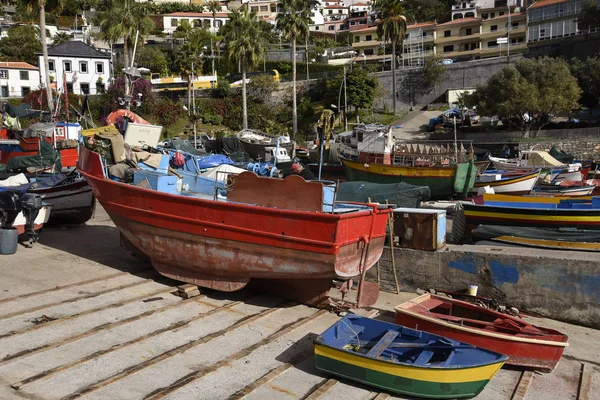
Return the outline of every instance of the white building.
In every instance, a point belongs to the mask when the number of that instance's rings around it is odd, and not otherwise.
[[[33,91],[38,90],[40,86],[40,75],[39,68],[24,62],[0,62],[0,98],[17,97],[22,97]]]
[[[349,12],[348,11],[348,7],[341,5],[332,5],[323,7],[322,11],[323,17],[325,22],[336,21],[340,21],[345,20],[348,16]]]
[[[356,2],[358,3],[351,4],[349,7],[350,12],[359,12],[363,11],[370,12],[371,8],[370,4],[369,4],[362,2]]]
[[[75,94],[95,94],[102,93],[111,79],[110,61],[111,56],[97,50],[91,46],[79,41],[70,41],[59,45],[48,48],[49,64],[49,71],[51,78],[56,84],[57,88],[60,90],[64,88],[66,83],[67,90]],[[45,73],[43,69],[40,71],[41,81],[45,83]],[[41,53],[38,53],[40,65],[43,63],[43,57]]]
[[[168,33],[173,33],[182,20],[187,20],[190,24],[195,25],[193,24],[204,26],[214,33],[219,31],[219,29],[229,21],[229,13],[220,12],[215,14],[214,23],[213,27],[213,17],[212,13],[208,12],[196,13],[198,12],[175,12],[169,14],[163,15],[163,25],[164,27],[163,32]]]
[[[325,31],[324,24],[325,20],[323,16],[319,10],[318,9],[315,9],[311,10],[311,21],[309,25],[309,30],[311,31],[315,31],[320,32]]]

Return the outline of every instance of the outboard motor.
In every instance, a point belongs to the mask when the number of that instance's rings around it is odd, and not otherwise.
[[[22,208],[21,204],[20,193],[13,191],[0,191],[0,228],[5,229],[10,229],[19,213],[20,213]]]
[[[37,217],[42,206],[42,199],[40,195],[31,193],[26,193],[21,196],[21,204],[24,215],[26,219],[26,223],[25,228],[27,235],[28,233],[30,243],[35,243],[38,239],[38,235],[35,231],[34,224],[35,220]]]

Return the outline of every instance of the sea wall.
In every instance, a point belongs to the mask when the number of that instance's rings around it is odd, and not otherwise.
[[[493,298],[503,304],[509,304],[523,310],[539,314],[546,317],[600,329],[600,263],[596,261],[597,255],[591,253],[569,252],[495,246],[464,246],[450,245],[443,250],[434,252],[395,248],[395,265],[401,291],[414,291],[418,288],[457,291],[464,291],[471,283],[479,286],[478,294]],[[387,246],[379,263],[381,290],[394,291],[395,287],[392,271],[391,252]],[[368,276],[372,279],[376,279],[376,267],[369,271]]]

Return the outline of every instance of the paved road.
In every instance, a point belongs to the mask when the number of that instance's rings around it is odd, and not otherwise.
[[[396,139],[409,142],[413,140],[419,141],[428,139],[428,133],[422,129],[423,126],[428,124],[430,119],[439,116],[441,112],[439,111],[419,111],[409,113],[406,120],[402,119],[393,125],[401,125],[403,128],[393,128],[393,134]]]
[[[315,369],[312,354],[312,339],[338,319],[337,315],[269,296],[245,291],[226,294],[206,290],[201,297],[184,300],[172,294],[179,282],[162,278],[147,264],[135,260],[119,247],[119,235],[105,212],[99,207],[96,216],[87,225],[66,229],[46,228],[40,242],[32,248],[19,247],[17,254],[2,257],[0,271],[0,399],[134,399],[315,399],[399,399],[371,388],[328,377]],[[525,399],[559,400],[576,398],[581,386],[580,399],[593,399],[600,391],[600,343],[598,331],[544,319],[543,324],[570,335],[570,345],[556,371],[551,374],[529,374],[517,369],[502,369],[477,398],[487,400],[522,398],[514,395],[519,383],[531,381],[529,388],[522,384]],[[392,307],[416,295],[412,293],[392,294],[383,292],[376,306],[381,319],[393,319]]]

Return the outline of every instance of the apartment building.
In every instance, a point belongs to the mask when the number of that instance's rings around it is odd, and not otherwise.
[[[407,26],[407,31],[403,43],[403,48],[402,65],[405,67],[416,67],[421,66],[425,57],[433,55],[435,50],[436,26],[436,22],[425,22],[423,23],[411,24]]]
[[[553,43],[565,37],[582,34],[578,27],[577,18],[582,9],[586,5],[586,0],[541,0],[536,2],[527,9],[527,42],[529,46],[536,47],[548,45]]]
[[[457,19],[435,26],[435,53],[444,58],[451,58],[457,60],[473,59],[479,56],[480,48],[480,34],[481,18],[470,17]]]
[[[526,33],[526,12],[509,13],[485,19],[481,23],[481,33],[480,35],[481,49],[479,56],[482,58],[527,52]],[[507,43],[502,43],[497,40],[503,38],[507,38]],[[492,13],[488,11],[488,16]]]
[[[213,26],[213,17],[212,13],[208,12],[196,13],[198,12],[175,12],[173,13],[163,15],[163,32],[168,33],[173,33],[177,28],[181,22],[181,21],[186,20],[193,25],[200,25],[206,27],[212,32],[218,32],[221,27],[229,21],[229,12],[225,13],[225,12],[216,13]]]

